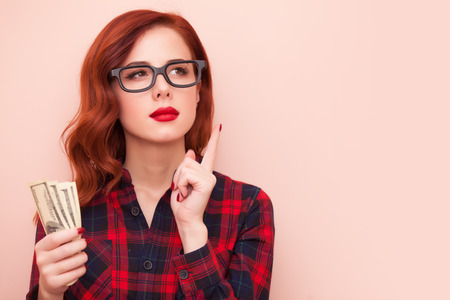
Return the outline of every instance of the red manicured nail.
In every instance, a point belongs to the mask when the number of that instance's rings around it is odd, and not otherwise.
[[[174,182],[172,182],[171,185],[170,189],[173,190],[174,188]]]
[[[180,194],[177,194],[177,200],[179,203],[180,199]]]
[[[85,231],[85,229],[83,228],[78,228],[77,230],[78,234],[83,234]]]
[[[220,131],[222,130],[222,124],[220,124],[219,132]]]

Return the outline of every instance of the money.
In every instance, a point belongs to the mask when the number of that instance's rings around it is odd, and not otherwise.
[[[49,234],[60,230],[81,227],[81,214],[77,190],[74,182],[62,182],[41,180],[29,184],[33,196],[37,207],[38,213],[46,234]]]
[[[41,222],[47,235],[60,230],[81,227],[81,213],[77,190],[75,182],[65,182],[59,183],[56,181],[51,181],[41,180],[29,184],[33,196],[35,201]],[[77,280],[67,283],[66,286],[73,285]]]

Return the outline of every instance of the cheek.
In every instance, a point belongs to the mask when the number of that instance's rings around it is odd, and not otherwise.
[[[129,113],[128,114],[129,108],[129,106],[128,108],[126,104],[125,106],[125,102],[120,99],[118,99],[119,109],[119,119],[127,118],[126,117]]]
[[[133,101],[130,101],[131,99],[122,98],[122,99],[118,98],[119,110],[119,112],[118,117],[124,128],[128,128],[130,129],[136,126],[140,122],[137,120],[141,120],[143,116],[143,111],[144,113],[145,109],[136,104],[138,103],[133,103]]]
[[[194,120],[195,118],[197,109],[199,101],[197,93],[193,93],[185,103],[186,106],[185,106],[187,110]]]
[[[137,116],[144,111],[145,111],[146,107],[143,107],[144,102],[141,101],[142,99],[138,97],[143,95],[131,94],[124,91],[118,86],[113,90],[119,107],[119,119],[123,120],[124,119],[132,119]]]

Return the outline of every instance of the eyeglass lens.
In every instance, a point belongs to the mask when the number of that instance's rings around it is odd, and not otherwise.
[[[120,78],[124,87],[130,90],[138,90],[146,88],[152,84],[153,80],[154,74],[153,70],[149,67],[134,67],[128,68],[122,70],[120,74]],[[195,83],[197,80],[197,65],[192,62],[183,62],[181,63],[171,64],[167,66],[165,72],[170,82],[176,85],[189,85]]]

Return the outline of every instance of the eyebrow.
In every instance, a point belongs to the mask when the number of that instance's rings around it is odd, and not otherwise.
[[[142,65],[151,65],[150,62],[146,61],[135,61],[130,63],[129,64],[125,66],[127,67],[129,66]],[[166,61],[166,63],[165,64],[177,61],[183,61],[187,59],[180,58],[176,58],[178,59],[173,59]]]

